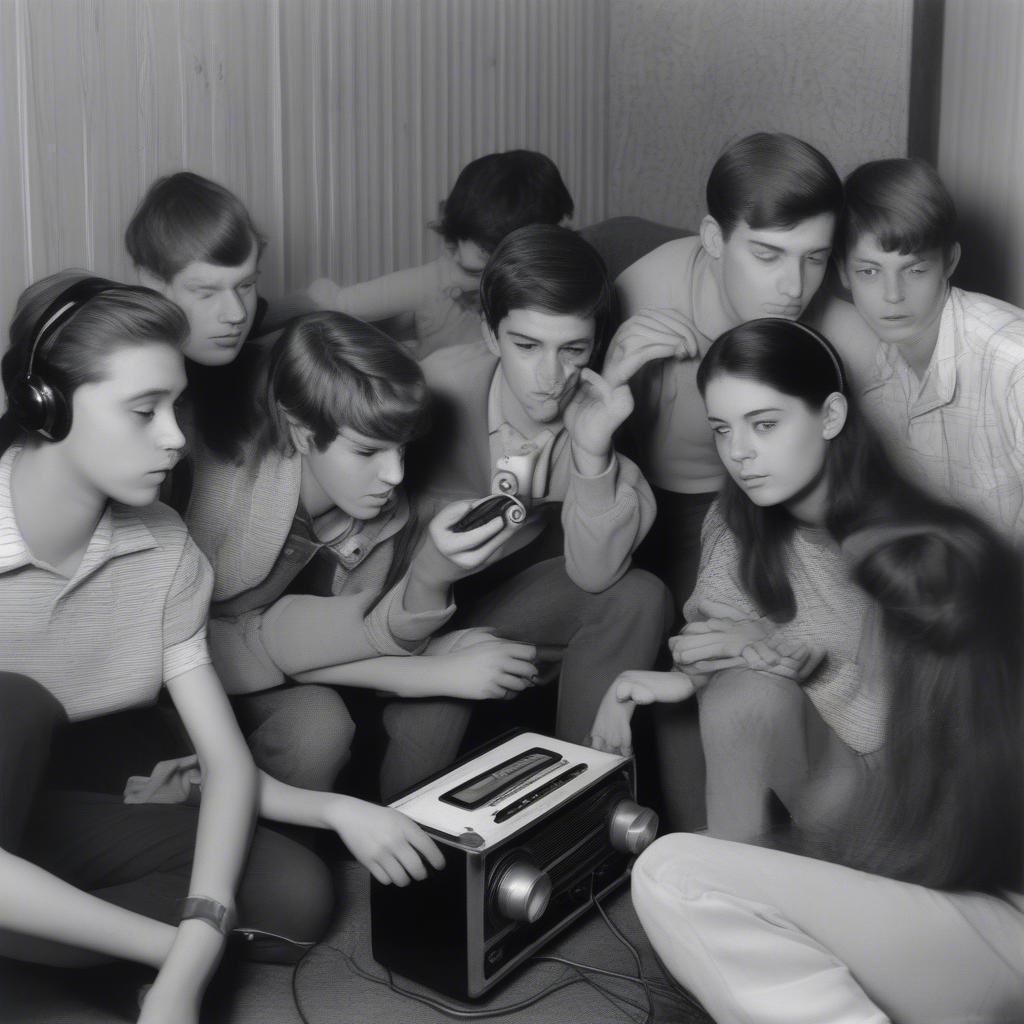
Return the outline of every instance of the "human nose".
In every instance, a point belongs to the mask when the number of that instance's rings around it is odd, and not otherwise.
[[[801,259],[783,261],[781,276],[778,285],[780,293],[788,299],[797,300],[801,298],[804,288],[804,268]]]
[[[890,273],[885,275],[884,280],[884,298],[886,302],[894,304],[902,302],[904,298],[904,292],[902,278],[898,273]]]
[[[733,430],[730,435],[729,441],[728,452],[730,459],[735,462],[740,463],[753,456],[752,448],[749,437],[745,431],[741,430]]]
[[[564,368],[557,353],[546,354],[542,361],[539,370],[539,376],[542,388],[551,390],[564,384],[565,376]]]
[[[390,486],[396,486],[401,483],[404,477],[404,460],[403,453],[397,448],[384,451],[381,458],[380,478],[382,482]]]
[[[158,439],[160,447],[166,450],[177,452],[184,448],[186,439],[178,423],[174,412],[170,411],[167,415],[161,418],[160,423],[161,427]]]
[[[243,301],[234,289],[224,292],[221,304],[220,318],[222,322],[230,324],[238,324],[244,321],[246,317],[246,309]]]

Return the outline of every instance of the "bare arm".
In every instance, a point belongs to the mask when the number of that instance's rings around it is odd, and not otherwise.
[[[419,266],[398,271],[364,282],[344,287],[335,284],[327,279],[318,279],[309,286],[308,294],[320,308],[344,312],[367,321],[378,321],[414,312],[428,302],[442,287],[442,261],[438,259]]]

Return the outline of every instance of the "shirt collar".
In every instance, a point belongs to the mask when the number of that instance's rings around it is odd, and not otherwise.
[[[68,586],[77,583],[113,558],[156,547],[157,543],[149,529],[132,508],[111,502],[107,506],[90,540],[82,560]],[[53,568],[33,556],[18,528],[14,513],[11,487],[12,467],[23,446],[16,444],[10,446],[0,459],[0,573],[9,572],[27,565],[32,565],[52,572]]]

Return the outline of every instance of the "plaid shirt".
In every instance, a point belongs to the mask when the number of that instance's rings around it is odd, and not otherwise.
[[[952,288],[942,313],[937,344],[923,380],[918,380],[894,346],[880,345],[874,371],[862,388],[862,403],[867,415],[881,433],[898,464],[912,477],[946,499],[977,513],[1017,542],[1024,538],[1024,311],[989,297]]]

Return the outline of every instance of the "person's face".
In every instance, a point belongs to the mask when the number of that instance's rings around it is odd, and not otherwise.
[[[474,241],[467,239],[457,241],[454,258],[456,264],[462,272],[469,276],[479,278],[484,270],[490,254]]]
[[[948,260],[941,248],[908,254],[884,251],[875,235],[863,234],[851,246],[840,266],[841,279],[850,292],[857,310],[881,341],[896,344],[913,341],[937,330],[946,297],[948,282],[959,256],[959,248],[955,247]]]
[[[845,422],[845,400],[838,394],[830,396],[821,409],[810,408],[802,399],[785,394],[767,385],[729,374],[714,376],[707,384],[705,396],[708,418],[719,454],[728,473],[754,504],[763,507],[804,502],[814,492],[824,492],[824,466],[829,441],[838,434]]]
[[[244,263],[236,266],[224,266],[198,261],[191,262],[158,289],[186,313],[190,326],[190,336],[183,349],[185,357],[206,366],[222,366],[234,360],[251,329],[256,310],[259,249],[254,239],[251,253]]]
[[[114,350],[105,360],[103,379],[77,387],[72,396],[72,424],[70,432],[61,444],[69,473],[101,497],[134,506],[144,506],[156,500],[161,485],[178,458],[186,441],[175,418],[175,404],[187,384],[181,352],[167,344],[155,342]]]
[[[719,265],[719,278],[726,302],[737,324],[763,317],[799,318],[820,286],[826,271],[834,233],[835,216],[824,212],[788,228],[752,228],[741,220],[726,239],[714,218],[706,217],[702,225],[701,236],[704,247]]]
[[[334,506],[356,519],[371,520],[378,516],[404,477],[404,446],[366,436],[345,426],[336,439],[322,452],[307,442],[303,454],[304,472],[308,470],[325,498]]]
[[[595,322],[592,317],[585,318],[570,314],[554,314],[532,309],[515,309],[499,323],[497,334],[486,328],[486,338],[489,349],[500,358],[503,375],[508,388],[530,418],[537,424],[551,423],[560,419],[579,384],[580,373],[588,364],[594,346]]]

